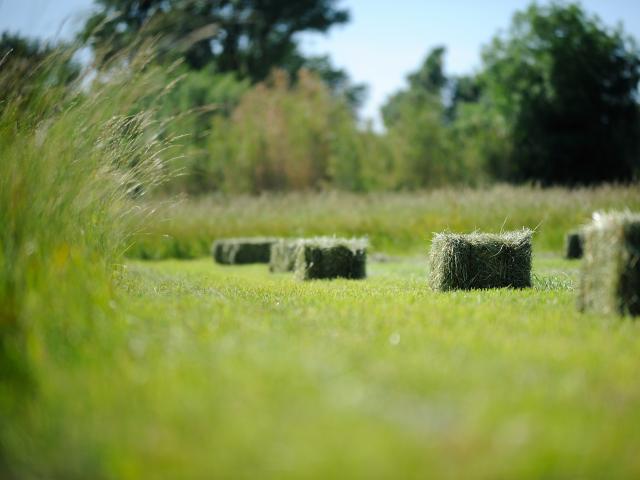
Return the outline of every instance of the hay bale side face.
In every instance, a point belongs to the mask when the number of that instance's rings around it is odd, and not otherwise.
[[[531,260],[532,250],[531,239],[532,233],[529,229],[517,232],[510,232],[502,234],[459,234],[441,233],[434,237],[429,258],[429,283],[432,289],[440,291],[496,288],[531,288]]]
[[[583,254],[583,241],[584,234],[580,231],[573,231],[568,233],[565,237],[565,259],[578,259],[582,258]]]
[[[584,256],[581,268],[578,296],[578,306],[579,310],[603,314],[631,315],[636,316],[640,315],[640,214],[608,214],[599,217],[585,230],[584,245]]]
[[[302,241],[297,249],[295,265],[296,277],[301,280],[342,278],[351,279],[362,279],[366,277],[366,242],[355,240],[322,239]]]
[[[271,245],[269,268],[272,273],[282,273],[291,272],[295,269],[296,256],[299,240],[281,240]]]
[[[217,263],[226,265],[237,264],[269,263],[270,257],[271,247],[278,239],[264,238],[239,238],[237,239],[228,239],[218,240],[213,244],[212,251],[214,259]]]
[[[216,263],[221,264],[227,265],[232,263],[231,258],[232,257],[231,252],[232,248],[232,244],[223,240],[219,240],[214,242],[212,249],[213,258]]]

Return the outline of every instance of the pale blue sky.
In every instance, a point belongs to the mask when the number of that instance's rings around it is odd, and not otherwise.
[[[468,73],[479,67],[480,50],[498,30],[506,28],[514,11],[526,7],[531,0],[394,0],[343,0],[342,4],[351,10],[353,21],[346,26],[335,28],[328,36],[308,35],[303,38],[303,50],[309,53],[329,53],[337,65],[347,69],[355,81],[368,83],[370,95],[362,113],[367,117],[376,117],[378,109],[388,95],[403,86],[406,74],[418,66],[430,48],[442,44],[447,47],[447,68],[450,73]],[[10,30],[41,37],[69,36],[92,6],[93,0],[0,0],[0,31]],[[598,14],[606,24],[612,26],[622,22],[626,31],[640,39],[640,0],[582,0],[588,11]]]

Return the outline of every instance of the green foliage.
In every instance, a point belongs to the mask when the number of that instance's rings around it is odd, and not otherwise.
[[[381,110],[387,129],[387,138],[392,154],[395,173],[395,186],[403,188],[418,188],[439,186],[452,183],[479,184],[490,178],[489,166],[493,160],[494,153],[501,159],[502,143],[495,141],[500,134],[496,132],[494,116],[485,114],[487,108],[481,108],[479,102],[481,86],[476,77],[447,77],[444,70],[445,47],[437,47],[430,52],[419,69],[407,77],[408,87],[391,96]]]
[[[289,67],[289,71],[297,72],[302,68],[313,73],[323,80],[332,93],[339,98],[344,100],[350,107],[353,114],[355,115],[358,108],[364,103],[367,93],[367,86],[363,84],[354,84],[345,70],[335,67],[331,62],[329,57],[325,55],[305,58],[300,57],[300,65],[293,68]]]
[[[639,167],[640,149],[640,115],[637,102],[638,84],[640,77],[640,53],[634,42],[619,29],[613,30],[605,27],[598,18],[590,17],[576,4],[553,3],[547,6],[533,5],[514,16],[509,32],[495,37],[483,53],[484,63],[483,80],[492,103],[511,127],[509,133],[512,146],[508,168],[502,177],[511,180],[535,180],[546,184],[557,183],[572,184],[631,179]]]
[[[243,0],[147,0],[143,2],[136,0],[96,0],[99,8],[88,20],[82,36],[91,42],[95,49],[107,58],[128,47],[133,40],[139,40],[140,36],[149,37],[163,36],[159,45],[161,58],[169,59],[182,58],[190,68],[199,69],[213,64],[219,72],[232,72],[255,81],[264,80],[274,67],[283,67],[293,57],[298,57],[296,34],[303,32],[326,32],[334,25],[342,24],[348,21],[348,11],[336,7],[337,0]]]
[[[373,183],[380,172],[374,169],[385,160],[378,161],[382,154],[376,156],[369,145],[376,140],[370,132],[360,132],[349,109],[341,99],[335,97],[317,76],[302,70],[293,85],[284,71],[278,71],[266,82],[257,85],[245,94],[230,118],[214,118],[209,146],[211,167],[222,180],[222,187],[227,191],[256,193],[272,190],[293,190],[316,189],[328,185],[355,190],[363,190]]]
[[[419,188],[440,186],[459,181],[463,173],[460,168],[459,158],[449,130],[443,123],[444,109],[438,97],[420,92],[409,91],[392,98],[394,120],[388,130],[388,140],[393,153],[393,163],[397,185],[402,188]]]
[[[189,70],[183,67],[163,76],[165,82],[172,85],[171,90],[159,101],[155,102],[158,112],[158,117],[165,125],[165,136],[178,139],[176,147],[172,151],[176,158],[171,166],[180,174],[173,177],[164,187],[165,192],[178,192],[198,193],[220,189],[222,180],[218,171],[211,163],[207,149],[211,126],[215,118],[225,118],[229,116],[240,101],[241,97],[249,88],[249,81],[239,79],[232,73],[220,74],[210,67],[197,71]]]

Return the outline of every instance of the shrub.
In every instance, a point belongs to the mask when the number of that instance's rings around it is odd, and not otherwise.
[[[578,306],[581,311],[590,311],[603,314],[640,315],[640,213],[609,213],[607,214],[595,214],[593,222],[584,229],[584,254],[581,269],[578,298]]]
[[[296,83],[292,83],[285,72],[277,71],[266,81],[258,84],[245,93],[230,118],[216,117],[213,122],[209,144],[210,168],[219,172],[222,189],[231,192],[252,192],[320,189],[328,185],[353,190],[361,190],[381,183],[376,179],[385,174],[385,150],[377,147],[381,139],[370,131],[361,131],[347,105],[333,95],[322,81],[310,72],[302,70]]]
[[[465,234],[439,233],[433,238],[430,254],[429,285],[435,290],[444,291],[458,289],[478,289],[510,287],[515,288],[531,287],[532,230],[524,229],[523,230],[498,234],[478,233]]]

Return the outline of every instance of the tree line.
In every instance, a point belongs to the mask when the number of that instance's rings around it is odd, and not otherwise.
[[[307,57],[299,49],[299,33],[324,32],[349,21],[349,12],[333,0],[96,0],[96,10],[77,37],[81,45],[90,45],[97,80],[114,68],[127,68],[125,51],[133,54],[140,45],[152,44],[156,53],[153,61],[162,67],[156,81],[172,86],[169,92],[151,106],[159,117],[159,135],[181,138],[174,166],[180,173],[165,189],[195,193],[214,191],[245,192],[335,188],[357,191],[384,189],[418,189],[450,184],[479,185],[494,182],[582,185],[603,182],[632,182],[640,175],[640,52],[633,38],[620,27],[611,28],[577,4],[557,2],[546,5],[534,4],[514,15],[508,30],[497,34],[483,47],[481,67],[471,75],[453,76],[446,73],[446,47],[434,47],[415,71],[407,75],[405,87],[393,94],[382,108],[384,131],[376,131],[358,118],[357,112],[366,95],[366,86],[353,83],[345,71],[334,66],[329,57]],[[4,33],[0,43],[1,67],[23,74],[37,64],[40,74],[47,74],[52,85],[71,84],[81,67],[70,57],[62,65],[46,66],[43,60],[52,47]]]

